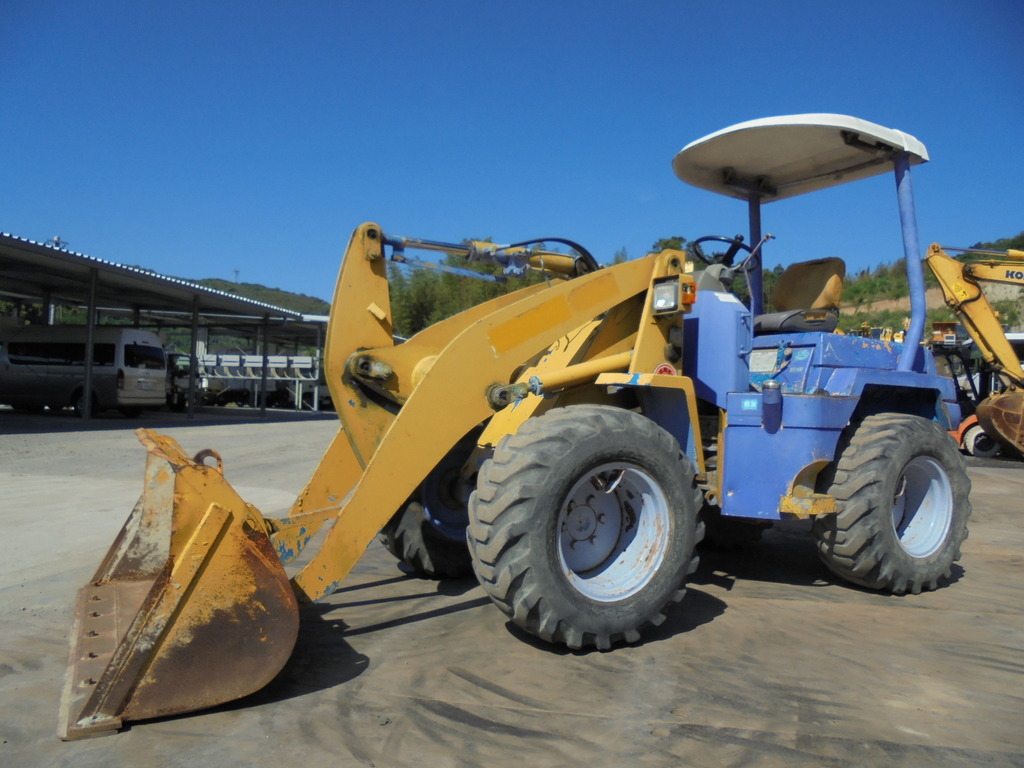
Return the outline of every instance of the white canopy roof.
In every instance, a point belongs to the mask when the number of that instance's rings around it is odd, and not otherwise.
[[[679,178],[694,186],[745,200],[755,191],[763,202],[781,199],[875,175],[892,170],[891,156],[895,150],[907,153],[911,165],[929,161],[927,149],[919,140],[908,134],[849,116],[834,114],[805,114],[758,119],[738,124],[711,134],[688,145],[675,156],[672,167]]]

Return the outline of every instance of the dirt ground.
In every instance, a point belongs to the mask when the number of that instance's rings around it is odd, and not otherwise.
[[[297,649],[277,680],[258,694],[211,711],[135,724],[120,734],[63,744],[55,734],[75,592],[88,580],[141,491],[144,454],[123,417],[99,418],[87,427],[67,415],[20,416],[0,409],[0,513],[6,540],[0,572],[0,766],[243,766],[266,765],[411,767],[416,766],[828,766],[1024,766],[1024,521],[1024,463],[970,460],[974,509],[969,540],[952,584],[933,593],[902,597],[866,592],[834,581],[817,561],[804,524],[777,525],[754,549],[706,553],[679,609],[640,644],[608,652],[572,653],[532,640],[509,626],[472,580],[435,582],[407,576],[379,544],[373,544],[342,590],[304,613]],[[337,426],[331,418],[255,415],[228,410],[190,422],[172,413],[149,419],[193,452],[211,446],[223,454],[226,475],[246,499],[270,515],[283,513],[303,485]]]

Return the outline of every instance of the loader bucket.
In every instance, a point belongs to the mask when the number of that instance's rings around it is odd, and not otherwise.
[[[262,515],[243,501],[224,479],[219,456],[207,450],[190,459],[173,439],[140,429],[136,432],[148,452],[144,492],[92,580],[79,592],[58,734],[66,741],[116,730],[123,722],[187,712],[239,698],[265,686],[286,663],[298,635],[298,604],[282,564],[272,548]],[[205,464],[213,458],[218,466]]]
[[[1024,453],[1024,391],[1014,390],[991,396],[978,405],[976,412],[979,422],[987,434],[1017,453]]]

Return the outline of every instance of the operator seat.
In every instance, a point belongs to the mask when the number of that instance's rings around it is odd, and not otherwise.
[[[778,333],[821,331],[830,332],[835,330],[839,317],[839,305],[845,274],[845,264],[842,259],[833,257],[791,264],[780,276],[773,291],[773,300],[777,312],[756,316],[754,326],[755,335]]]

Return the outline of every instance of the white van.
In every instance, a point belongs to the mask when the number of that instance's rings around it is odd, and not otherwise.
[[[27,410],[60,409],[71,406],[80,414],[84,407],[84,385],[86,326],[27,326],[6,332],[0,340],[0,403]],[[166,361],[160,341],[155,334],[130,327],[98,326],[93,329],[93,363],[92,412],[115,409],[134,417],[145,408],[158,408],[166,403]]]

